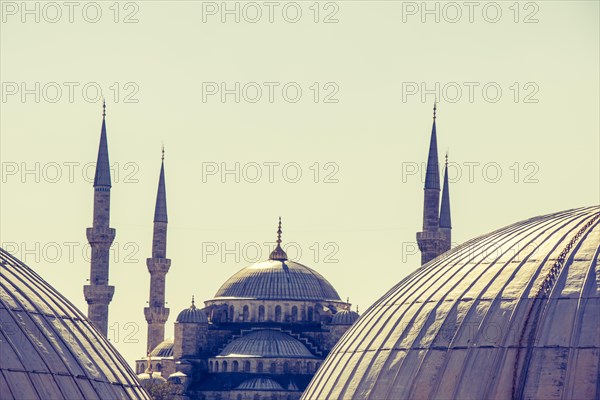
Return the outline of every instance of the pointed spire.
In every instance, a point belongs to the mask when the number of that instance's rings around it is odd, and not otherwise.
[[[439,228],[451,228],[451,219],[450,206],[449,193],[448,170],[448,154],[446,152],[443,188],[441,204],[439,222]]]
[[[430,142],[428,159],[427,163],[425,183],[425,189],[440,189],[439,167],[438,162],[437,140],[436,129],[436,119],[437,103],[434,103],[433,116],[433,122]]]
[[[106,116],[106,105],[104,100],[103,103],[103,110],[102,117],[103,115],[100,140],[94,181],[94,187],[111,188],[110,166],[108,152],[108,151],[105,116]]]
[[[166,195],[166,191],[164,169],[164,145],[162,148],[162,157],[158,188],[156,201],[154,218],[154,222],[168,222],[167,212]]]
[[[283,249],[281,247],[281,241],[282,243],[281,236],[282,232],[281,225],[281,217],[279,217],[279,221],[277,233],[278,234],[276,243],[277,243],[276,247],[271,253],[269,257],[270,260],[285,261],[287,260],[287,255]]]

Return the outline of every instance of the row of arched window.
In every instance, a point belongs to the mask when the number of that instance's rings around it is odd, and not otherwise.
[[[306,321],[310,322],[319,320],[319,312],[315,310],[312,306],[307,307],[305,316],[300,314],[298,306],[292,306],[288,314],[283,312],[282,306],[278,305],[274,307],[272,315],[269,315],[265,306],[260,304],[255,310],[251,310],[250,305],[244,305],[240,314],[236,315],[236,308],[232,305],[225,305],[224,316],[224,321],[235,322],[264,322],[268,321],[283,322],[291,322]],[[251,313],[251,311],[256,311]]]
[[[229,361],[225,360],[221,361],[211,361],[209,363],[209,371],[214,373],[221,372],[246,372],[265,373],[276,374],[283,373],[312,374],[316,372],[321,363],[309,361],[307,362],[297,361],[292,363],[285,361],[279,369],[277,363],[273,362],[270,363],[261,361],[255,362],[248,361],[248,360],[241,362],[237,360]]]

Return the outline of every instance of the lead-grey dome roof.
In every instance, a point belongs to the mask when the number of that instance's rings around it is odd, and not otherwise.
[[[263,391],[261,390],[270,391],[281,391],[285,390],[279,383],[269,378],[263,377],[259,377],[246,380],[236,387],[236,390],[250,390],[254,391],[256,390]]]
[[[0,248],[0,399],[7,399],[149,399],[126,362],[100,332],[95,329],[82,313],[31,269]]]
[[[341,310],[334,315],[331,321],[330,325],[352,325],[359,317],[359,313],[349,310]]]
[[[303,343],[291,336],[280,331],[272,330],[257,330],[236,339],[229,343],[220,353],[217,357],[240,357],[285,358],[315,358]]]
[[[206,315],[202,310],[197,308],[193,303],[190,307],[183,310],[179,313],[176,319],[176,322],[181,323],[185,323],[208,324],[208,319]]]
[[[150,357],[173,357],[174,340],[173,338],[170,338],[166,339],[157,345],[150,353]]]
[[[292,300],[302,300],[323,301],[328,300],[337,301],[341,300],[338,294],[331,284],[320,274],[306,266],[292,261],[270,260],[254,264],[241,270],[226,281],[216,293],[215,298],[241,298],[260,299],[281,300],[285,299]]]
[[[305,391],[303,399],[401,399],[414,398],[507,399],[511,398],[562,399],[599,399],[600,335],[600,206],[566,211],[525,220],[472,240],[431,261],[404,279],[370,307],[336,345]]]

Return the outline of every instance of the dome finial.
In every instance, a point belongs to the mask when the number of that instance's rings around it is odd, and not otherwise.
[[[281,241],[282,230],[281,217],[279,217],[279,221],[278,225],[276,247],[271,253],[269,257],[270,260],[284,261],[288,260],[287,255],[283,249],[282,250],[281,245],[282,239]]]
[[[192,294],[191,303],[190,309],[196,309],[195,302],[195,296],[193,295]]]

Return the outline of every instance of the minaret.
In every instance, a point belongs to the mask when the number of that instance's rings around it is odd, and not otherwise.
[[[440,185],[437,144],[436,121],[436,116],[437,106],[434,102],[433,115],[433,121],[426,172],[424,191],[423,232],[417,232],[417,241],[421,254],[421,264],[424,264],[441,254],[441,243],[442,237],[438,229],[439,225],[439,207]]]
[[[444,178],[443,184],[441,205],[440,212],[439,225],[439,229],[443,236],[443,239],[441,245],[441,253],[445,252],[451,248],[451,220],[450,203],[449,194],[448,171],[448,154],[446,153],[445,161]]]
[[[88,317],[95,326],[106,336],[108,327],[108,306],[114,294],[114,286],[108,285],[109,279],[109,252],[116,233],[115,229],[109,228],[110,218],[110,196],[111,182],[105,118],[106,114],[106,106],[103,102],[102,126],[94,182],[94,194],[93,223],[91,228],[87,228],[87,238],[91,248],[91,267],[89,285],[84,285],[84,293],[85,299],[88,304]]]
[[[152,257],[147,259],[147,265],[151,278],[150,284],[149,307],[144,308],[145,317],[148,324],[147,349],[151,351],[164,340],[164,327],[169,315],[169,309],[165,307],[165,280],[171,264],[171,260],[166,257],[167,226],[168,220],[167,216],[166,193],[164,170],[164,147],[163,147],[160,173],[157,194],[154,217],[153,239],[152,250]]]

